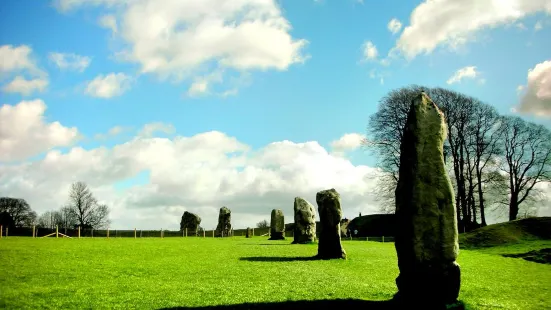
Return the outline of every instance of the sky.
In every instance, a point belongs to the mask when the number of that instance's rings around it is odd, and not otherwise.
[[[231,208],[233,227],[243,228],[268,218],[272,209],[283,209],[287,222],[292,222],[294,197],[301,196],[316,206],[315,195],[319,191],[333,187],[340,193],[344,217],[378,213],[376,158],[360,145],[370,116],[377,111],[379,100],[391,90],[412,84],[443,87],[470,95],[496,107],[502,115],[517,115],[551,129],[551,1],[435,0],[277,0],[57,0],[53,1],[5,0],[0,5],[0,196],[25,198],[38,214],[64,206],[72,181],[86,181],[97,200],[109,206],[112,229],[177,229],[184,210],[199,214],[206,229],[215,228],[220,206]],[[551,214],[551,206],[544,206],[540,214]],[[551,197],[551,184],[546,185],[547,194]]]

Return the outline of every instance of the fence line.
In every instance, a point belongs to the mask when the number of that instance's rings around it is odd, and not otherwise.
[[[196,238],[245,237],[247,229],[242,229],[230,230],[230,234],[226,235],[222,232],[221,236],[216,236],[216,230],[208,230],[188,231],[188,229],[181,231],[172,231],[164,229],[156,230],[139,230],[135,228],[132,230],[112,230],[108,228],[103,230],[91,229],[80,229],[80,227],[76,229],[62,228],[46,228],[33,226],[32,228],[13,228],[9,229],[0,225],[0,238],[4,238],[10,236],[21,236],[37,238],[53,237],[58,238],[133,238],[166,238],[164,237]],[[394,242],[394,236],[377,236],[361,237],[341,236],[342,241],[363,241],[386,242]],[[252,230],[252,237],[259,237],[270,236],[270,228],[256,228]],[[288,238],[294,238],[294,231],[285,231],[284,237]],[[316,238],[319,238],[319,232],[316,232]]]

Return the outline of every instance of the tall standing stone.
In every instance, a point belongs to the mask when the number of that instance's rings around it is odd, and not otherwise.
[[[458,244],[458,233],[454,195],[452,185],[444,166],[443,145],[448,132],[442,113],[426,94],[423,92],[413,100],[404,130],[400,148],[400,156],[399,179],[395,193],[397,229],[395,243],[400,273],[396,280],[398,291],[397,297],[412,301],[430,302],[440,305],[452,303],[457,300],[460,287],[460,269],[456,261],[459,249]]]
[[[269,240],[284,240],[285,238],[285,227],[283,211],[278,209],[273,209],[271,213],[270,232],[270,236]]]
[[[246,233],[246,238],[251,238],[252,236],[252,228],[248,227],[247,226]]]
[[[316,239],[316,214],[314,206],[304,199],[300,197],[295,197],[294,204],[294,239],[293,243],[297,244],[313,243]]]
[[[196,234],[198,228],[201,222],[201,218],[197,215],[193,213],[186,211],[185,211],[181,219],[180,227],[180,231],[184,232],[187,228],[187,233],[190,234]]]
[[[229,236],[231,229],[231,210],[226,207],[225,207],[220,208],[220,209],[217,228],[216,229],[216,236],[220,237],[224,237]]]
[[[321,231],[320,232],[318,247],[318,258],[328,259],[339,258],[346,259],[346,253],[341,244],[340,227],[340,222],[342,218],[342,212],[340,202],[340,196],[335,189],[329,189],[317,193],[316,198],[320,220]]]

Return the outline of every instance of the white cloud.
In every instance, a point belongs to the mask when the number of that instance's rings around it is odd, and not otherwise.
[[[107,133],[101,134],[97,134],[93,137],[96,139],[101,140],[116,136],[127,130],[128,130],[128,128],[121,126],[114,126],[107,131]]]
[[[149,123],[145,125],[144,126],[139,133],[138,136],[143,137],[152,137],[155,132],[162,132],[168,134],[173,134],[175,131],[174,125],[160,122],[155,122],[153,123]]]
[[[28,96],[36,91],[41,92],[45,90],[49,83],[46,78],[39,78],[28,80],[23,77],[18,75],[12,81],[5,85],[2,89],[4,92],[11,93],[20,93],[21,95]]]
[[[89,66],[91,62],[91,58],[86,56],[82,56],[72,53],[66,53],[51,52],[49,55],[49,59],[57,65],[59,69],[66,70],[73,70],[82,72]]]
[[[46,123],[44,119],[44,113],[46,109],[45,103],[41,100],[33,100],[31,101],[22,101],[14,106],[5,104],[0,109],[0,161],[16,161],[23,160],[51,149],[57,147],[69,146],[78,139],[79,135],[75,127],[69,128],[62,125],[58,122]]]
[[[337,140],[331,141],[330,145],[332,149],[335,154],[342,155],[346,152],[355,150],[360,147],[362,142],[365,138],[365,136],[361,134],[357,133],[348,133],[345,134]]]
[[[90,6],[105,6],[109,8],[122,5],[126,5],[138,1],[132,0],[54,0],[53,3],[57,9],[63,12],[67,12],[75,9],[81,6],[87,5]]]
[[[26,45],[22,45],[15,47],[12,45],[4,45],[0,47],[0,73],[7,74],[5,73],[25,71],[34,76],[44,76],[47,74],[38,68],[35,60],[31,57],[32,51],[31,47]]]
[[[201,81],[194,81],[188,90],[188,96],[193,97],[200,95],[206,94],[208,90],[208,82],[203,80]]]
[[[533,68],[528,70],[527,84],[524,88],[524,95],[522,96],[520,104],[517,109],[520,113],[533,114],[537,116],[551,117],[551,59],[538,64]]]
[[[452,84],[457,83],[466,78],[475,79],[479,74],[476,69],[476,66],[468,66],[457,70],[454,74],[454,75],[449,78],[446,83],[448,84]],[[483,83],[486,81],[484,80],[485,81],[481,83]]]
[[[131,78],[123,73],[111,73],[107,75],[99,75],[93,80],[88,83],[85,92],[87,94],[94,97],[105,98],[109,98],[122,95],[126,91],[130,88]]]
[[[467,0],[459,2],[455,0],[426,0],[414,9],[410,17],[410,24],[403,31],[395,45],[406,58],[411,59],[422,53],[429,53],[439,46],[457,47],[473,39],[478,31],[514,23],[531,14],[538,12],[544,12],[551,13],[551,0],[510,0],[506,1],[484,0]]]
[[[391,19],[387,26],[388,30],[392,33],[394,34],[398,33],[401,29],[402,28],[402,24],[398,19],[394,18],[392,19]]]
[[[163,79],[170,78],[178,81],[189,78],[195,78],[222,69],[239,71],[262,70],[287,70],[291,65],[304,62],[309,56],[304,54],[304,49],[308,42],[303,39],[295,39],[290,35],[291,25],[283,15],[276,0],[201,0],[160,1],[154,0],[125,1],[103,0],[86,1],[80,0],[57,0],[57,7],[62,12],[88,6],[103,6],[107,8],[114,8],[109,17],[103,19],[102,25],[109,27],[117,25],[117,37],[125,46],[117,54],[118,59],[139,64],[141,68],[141,73],[152,73]]]
[[[100,16],[99,22],[100,26],[110,29],[112,32],[112,33],[116,34],[118,31],[117,21],[115,16],[113,15],[105,15],[101,17]]]
[[[527,27],[523,24],[525,23],[520,22],[518,23],[516,23],[515,26],[516,27],[521,30],[527,30]]]
[[[234,96],[238,94],[238,89],[234,88],[232,89],[230,89],[225,91],[220,94],[221,97],[225,97]]]
[[[367,213],[376,211],[375,200],[370,191],[376,184],[377,170],[366,166],[355,166],[347,160],[330,154],[316,142],[295,143],[290,141],[273,142],[253,152],[251,147],[223,133],[214,131],[198,134],[192,137],[156,138],[135,138],[111,149],[101,148],[85,150],[77,146],[66,153],[51,150],[43,160],[19,165],[0,166],[0,192],[24,198],[40,213],[66,202],[69,183],[79,180],[87,182],[96,197],[111,207],[112,229],[157,229],[161,228],[177,229],[181,215],[186,210],[198,213],[203,220],[201,225],[210,229],[216,225],[219,207],[228,206],[232,211],[232,220],[234,227],[241,228],[252,226],[261,219],[268,218],[272,208],[283,208],[287,222],[293,222],[293,197],[302,196],[314,204],[316,192],[328,188],[335,188],[340,193],[345,217],[354,217],[358,212]],[[148,172],[149,177],[145,182],[123,190],[113,189],[115,184],[132,178],[142,171]]]
[[[367,41],[362,45],[364,61],[365,60],[373,60],[377,58],[378,54],[378,52],[376,47],[371,41]]]
[[[518,85],[516,89],[518,95],[519,94],[524,90],[524,85]]]

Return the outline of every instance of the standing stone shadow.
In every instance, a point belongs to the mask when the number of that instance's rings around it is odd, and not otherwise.
[[[410,305],[401,303],[395,299],[377,301],[354,299],[335,299],[333,300],[320,300],[273,302],[257,303],[247,303],[228,305],[197,307],[184,307],[160,308],[163,310],[205,310],[209,309],[216,310],[221,310],[238,309],[242,310],[247,309],[253,309],[258,310],[262,309],[267,310],[284,309],[288,310],[321,309],[347,309],[354,310],[359,309],[374,310],[409,309],[415,309]],[[462,303],[458,303],[455,307],[448,308],[446,309],[461,310],[466,309]],[[418,309],[442,310],[447,308],[429,308],[423,307]]]
[[[238,259],[243,261],[258,262],[282,262],[301,261],[308,261],[321,260],[323,259],[316,256],[311,256],[313,257],[242,257]]]

